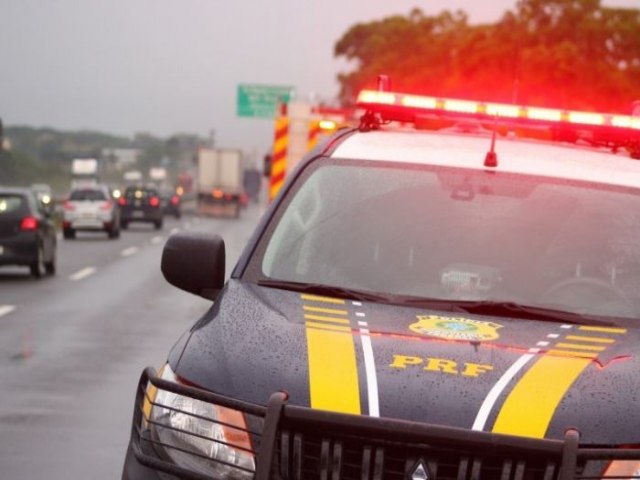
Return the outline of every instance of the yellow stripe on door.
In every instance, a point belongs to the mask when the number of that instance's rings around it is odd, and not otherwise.
[[[360,397],[354,340],[351,332],[339,332],[306,327],[306,334],[308,347],[309,379],[311,407],[315,409],[354,414],[361,414]]]
[[[544,437],[556,409],[567,391],[582,372],[594,360],[587,358],[581,358],[546,355],[537,361],[516,385],[506,399],[493,427],[493,432],[507,434],[538,438]]]

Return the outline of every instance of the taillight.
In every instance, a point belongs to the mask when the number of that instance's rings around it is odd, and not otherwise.
[[[216,189],[217,190],[213,190],[212,193],[213,197],[217,199],[222,199],[224,195],[224,192]]]
[[[225,198],[227,201],[231,201],[233,199],[233,195],[231,193],[227,193],[225,194]]]
[[[23,218],[21,224],[20,229],[23,231],[32,231],[36,230],[38,226],[38,222],[37,218],[30,216]]]
[[[158,197],[151,197],[149,201],[150,206],[154,207],[158,207],[160,202]]]
[[[113,203],[110,201],[106,201],[101,205],[100,209],[104,211],[108,211],[112,209]]]
[[[65,211],[73,211],[75,210],[75,206],[70,202],[69,201],[65,201],[63,207]]]
[[[179,203],[179,197],[176,195],[175,195],[171,197],[171,204],[176,205],[180,204]]]
[[[118,202],[119,205],[121,206],[125,206],[126,204],[127,203],[125,198],[123,197],[119,197]]]

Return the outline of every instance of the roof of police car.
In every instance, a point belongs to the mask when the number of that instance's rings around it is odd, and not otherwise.
[[[415,163],[419,164],[478,169],[562,178],[624,186],[640,187],[640,161],[631,159],[624,151],[614,155],[609,149],[564,143],[544,141],[506,136],[497,136],[495,150],[498,160],[498,166],[494,168],[484,167],[484,159],[491,146],[491,133],[462,133],[450,131],[422,131],[384,127],[379,130],[358,133],[345,137],[330,155],[335,158]]]

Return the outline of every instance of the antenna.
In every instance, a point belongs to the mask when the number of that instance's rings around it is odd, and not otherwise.
[[[484,162],[484,167],[494,168],[498,166],[498,162],[497,155],[495,152],[495,147],[497,131],[498,117],[496,114],[493,128],[490,151],[486,154]]]

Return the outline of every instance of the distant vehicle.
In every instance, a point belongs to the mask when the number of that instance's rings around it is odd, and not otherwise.
[[[160,200],[160,204],[164,215],[171,215],[178,219],[181,217],[181,198],[173,189],[169,188],[163,188],[159,190]]]
[[[30,188],[34,193],[37,200],[44,206],[45,210],[52,211],[53,194],[51,187],[47,184],[32,184]]]
[[[99,181],[99,163],[97,159],[93,158],[79,158],[73,160],[71,170],[72,175],[71,190],[88,187],[95,187]]]
[[[127,229],[130,222],[140,222],[153,223],[156,229],[161,229],[163,225],[163,212],[160,206],[160,197],[158,191],[155,187],[138,185],[138,186],[128,186],[123,194],[118,201],[120,207],[122,228]]]
[[[63,234],[65,239],[75,238],[77,231],[105,231],[111,239],[119,238],[121,225],[120,212],[117,204],[113,199],[107,187],[102,184],[95,187],[80,188],[72,191],[63,207]]]
[[[124,182],[128,185],[130,185],[134,186],[141,183],[142,181],[142,174],[140,171],[136,170],[131,170],[124,172],[123,177]]]
[[[197,160],[198,171],[197,178],[197,201],[199,213],[207,215],[216,215],[238,217],[240,213],[241,201],[241,195],[243,191],[243,154],[241,150],[235,149],[213,149],[203,148],[198,151]]]
[[[160,183],[161,182],[165,181],[167,178],[167,172],[166,168],[162,167],[152,167],[149,171],[149,177],[151,181]]]
[[[54,274],[56,269],[56,253],[57,243],[55,227],[49,215],[30,189],[0,187],[0,266],[9,265],[17,265],[28,266],[32,275],[38,278],[46,274]]]

